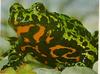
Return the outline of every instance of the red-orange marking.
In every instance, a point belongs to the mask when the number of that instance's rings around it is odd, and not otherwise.
[[[48,61],[44,61],[44,64],[48,64]]]
[[[33,47],[29,45],[25,45],[27,46],[21,46],[21,51],[25,51],[26,49],[26,47]]]
[[[25,33],[29,31],[30,27],[35,26],[33,24],[29,24],[31,25],[19,26],[17,28],[17,34],[20,35],[21,33]]]
[[[27,43],[31,41],[29,39],[25,37],[24,39],[24,43],[25,42]]]
[[[26,49],[26,47],[30,47],[34,50],[32,51],[36,50],[39,54],[40,52],[38,48],[38,46],[33,47],[29,45],[25,45],[27,46],[22,46],[21,49],[21,51],[25,51]]]
[[[39,51],[39,49],[37,45],[34,47],[32,48],[35,49],[38,53],[42,53]]]
[[[46,43],[49,44],[52,39],[54,39],[54,37],[50,37],[50,33],[46,39]]]
[[[65,47],[68,49],[72,51],[73,52],[69,52],[61,56],[67,59],[76,59],[77,62],[78,60],[79,62],[80,58],[79,56],[75,57],[68,57],[67,55],[77,52],[76,51],[75,49],[70,47]]]
[[[43,35],[45,31],[45,27],[44,26],[40,26],[39,24],[39,30],[35,35],[34,33],[33,37],[36,41],[36,43],[39,43],[39,40]]]
[[[60,45],[56,45],[54,46],[49,48],[51,51],[51,53],[50,53],[54,59],[55,58],[58,57],[58,56],[53,53],[55,50],[65,48],[67,47]]]

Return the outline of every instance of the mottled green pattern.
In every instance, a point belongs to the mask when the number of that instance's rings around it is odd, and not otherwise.
[[[61,14],[54,12],[50,12],[46,9],[42,3],[37,3],[39,2],[35,3],[28,9],[24,9],[21,4],[16,3],[11,6],[10,11],[9,24],[11,24],[16,31],[17,26],[24,26],[29,24],[33,24],[37,27],[31,29],[26,33],[25,34],[21,34],[18,38],[17,45],[15,45],[16,53],[19,54],[19,59],[20,57],[23,58],[27,53],[31,52],[26,51],[23,53],[17,50],[20,50],[19,46],[26,45],[23,40],[23,37],[26,37],[30,39],[31,41],[31,43],[29,44],[28,45],[32,45],[34,46],[35,42],[33,38],[32,40],[33,33],[34,35],[37,30],[38,32],[38,27],[36,26],[40,25],[44,26],[46,28],[46,32],[45,33],[41,39],[40,43],[38,45],[40,49],[38,50],[42,52],[40,53],[39,53],[35,51],[30,51],[33,52],[33,57],[34,55],[36,59],[43,63],[46,61],[47,61],[49,66],[54,67],[60,67],[60,69],[65,67],[66,66],[72,66],[76,65],[92,67],[93,63],[97,60],[97,44],[94,44],[98,42],[96,37],[91,35],[91,33],[85,28],[81,22],[76,19],[72,17],[66,16],[68,15]],[[51,47],[58,44],[68,47],[63,49],[58,49],[53,53],[59,57],[54,58],[52,57],[51,52],[49,49]],[[50,35],[54,37],[54,40],[49,44],[47,44],[44,42],[47,34],[52,34]],[[68,57],[70,58],[65,58],[61,56],[69,52],[70,52],[73,54],[69,54]],[[80,58],[80,60],[78,61],[74,61],[76,60],[72,58],[74,57],[75,59],[78,55]],[[42,54],[46,54],[47,56],[46,58],[40,55]],[[75,49],[75,52],[73,53],[72,52],[74,51],[68,49],[71,48]],[[93,44],[93,39],[95,41]],[[31,48],[27,49],[30,50],[30,49]],[[19,60],[21,60],[20,58]],[[12,64],[11,66],[13,66]]]

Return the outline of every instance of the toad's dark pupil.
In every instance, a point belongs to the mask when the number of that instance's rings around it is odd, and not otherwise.
[[[36,10],[40,12],[43,12],[45,10],[45,6],[44,8],[43,4],[37,4],[36,6]]]

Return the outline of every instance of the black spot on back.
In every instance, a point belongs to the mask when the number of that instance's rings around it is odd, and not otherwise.
[[[77,51],[77,52],[81,54],[81,53],[85,52],[84,47],[83,49],[80,45],[76,45],[78,46],[75,46],[75,48]]]
[[[80,26],[76,26],[75,31],[76,29],[77,33],[85,37],[87,35],[85,29],[84,28]]]
[[[51,22],[48,23],[48,27],[46,28],[51,29],[55,29],[56,31],[58,22],[53,19],[54,18],[49,17],[49,21]]]
[[[73,34],[70,32],[67,33],[69,37],[70,36]]]
[[[74,24],[70,22],[66,21],[67,25],[68,30],[69,29],[73,29],[74,28]]]
[[[47,18],[44,16],[42,16],[40,22],[42,24],[47,24],[48,22]]]
[[[83,46],[87,46],[88,43],[86,41],[82,43]]]
[[[93,37],[97,38],[98,37],[98,33],[100,32],[96,31],[95,30],[94,35]]]
[[[25,21],[29,21],[30,16],[28,14],[25,18]]]
[[[54,51],[54,54],[58,55],[56,56],[61,56],[65,54],[65,53],[72,52],[68,49],[58,49]]]
[[[30,13],[29,9],[25,9],[25,11],[24,9],[25,13],[30,14]]]
[[[81,37],[80,36],[80,41],[83,42],[83,38]]]
[[[90,48],[86,47],[85,50],[90,50]]]
[[[70,43],[69,41],[70,46],[75,48],[77,46],[77,42],[76,41],[71,39]]]
[[[54,19],[50,17],[49,16],[50,24],[53,25],[55,21],[54,20]]]
[[[92,51],[88,51],[89,54],[92,55],[96,55],[96,53]]]
[[[39,23],[38,17],[34,14],[31,15],[31,16],[33,20],[33,21],[35,24]]]
[[[17,7],[18,10],[22,10],[22,7]]]

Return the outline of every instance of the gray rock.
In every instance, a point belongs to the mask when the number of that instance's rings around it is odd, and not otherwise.
[[[75,67],[67,67],[63,70],[61,74],[98,74],[96,72],[89,68],[85,67],[81,67],[75,66],[77,67],[73,66]]]

